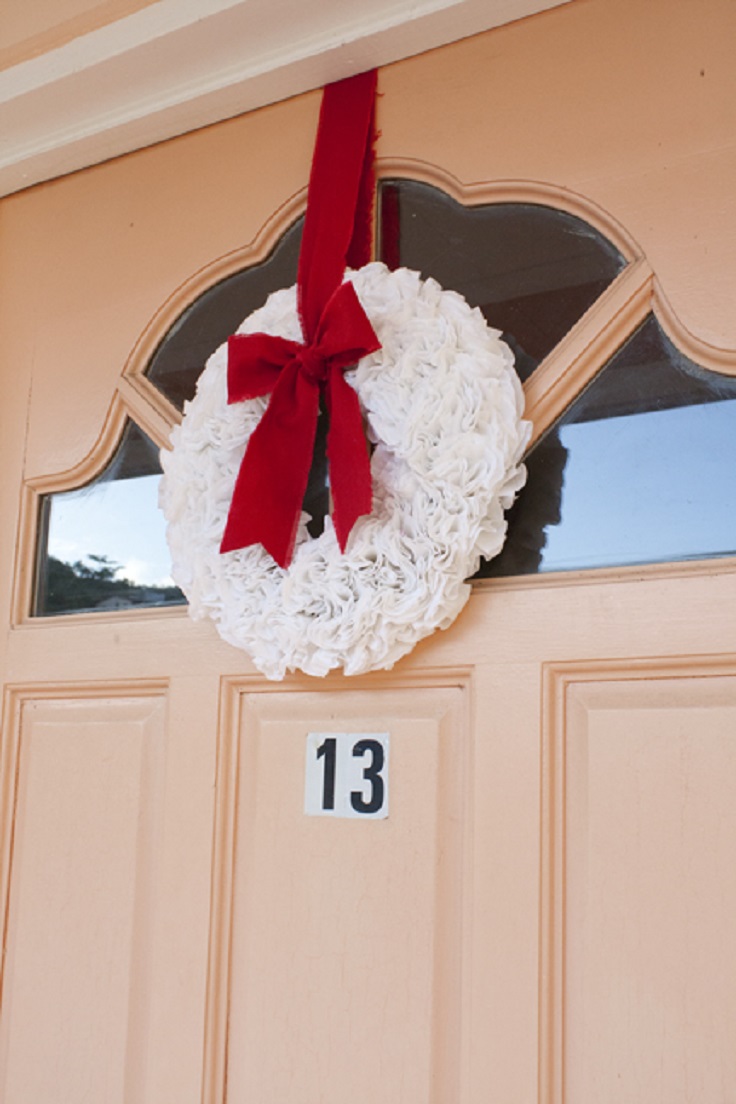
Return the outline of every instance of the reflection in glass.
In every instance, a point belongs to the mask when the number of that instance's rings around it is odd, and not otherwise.
[[[283,236],[267,259],[259,264],[243,270],[221,281],[198,298],[183,313],[165,336],[151,361],[146,374],[149,380],[181,411],[185,401],[193,399],[197,380],[210,356],[238,327],[247,316],[264,304],[269,294],[278,289],[289,287],[295,283],[303,219],[299,219]]]
[[[509,533],[503,553],[480,570],[481,577],[706,558],[736,554],[736,379],[705,371],[681,354],[665,336],[655,318],[650,317],[619,351],[528,456],[528,483],[509,515]]]
[[[612,244],[588,224],[565,212],[534,204],[502,203],[466,208],[430,185],[407,180],[383,181],[380,191],[380,256],[392,269],[401,265],[435,278],[443,287],[460,292],[472,306],[479,306],[490,325],[500,330],[515,353],[519,375],[525,380],[626,265],[623,257]]]
[[[41,502],[34,616],[172,605],[184,602],[184,596],[171,580],[164,518],[158,508],[158,488],[161,472],[157,446],[133,423],[128,421],[114,457],[98,479],[77,490],[43,496]]]
[[[167,333],[153,357],[147,372],[148,379],[180,410],[194,396],[197,381],[209,357],[238,327],[247,316],[263,305],[273,291],[294,285],[296,278],[303,219],[299,220],[285,232],[269,256],[263,262],[234,274],[206,291],[187,309]],[[309,479],[303,506],[312,519],[308,527],[313,537],[319,536],[324,529],[324,519],[329,510],[326,446],[328,416],[322,402]]]

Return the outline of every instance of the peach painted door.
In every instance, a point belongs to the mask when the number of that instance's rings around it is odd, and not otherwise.
[[[735,574],[725,569],[705,576],[480,587],[455,630],[422,647],[392,675],[266,684],[203,629],[178,616],[20,629],[10,657],[3,727],[5,948],[1,1039],[4,1099],[10,1102],[306,1099],[482,1102],[493,1098],[556,1101],[692,1100],[720,1101],[734,1078],[734,819],[736,678],[731,619],[702,612],[734,608]],[[389,734],[389,816],[365,821],[304,816],[305,741],[309,733]]]
[[[0,1093],[5,1104],[344,1104],[512,1104],[724,1103],[736,1096],[736,1001],[735,879],[736,573],[733,560],[480,582],[459,621],[385,675],[268,683],[206,623],[191,623],[183,610],[114,610],[52,618],[30,616],[39,496],[82,484],[105,467],[129,417],[162,446],[175,415],[144,377],[145,366],[169,326],[200,291],[268,252],[301,208],[318,101],[310,94],[3,200],[1,506],[3,707],[0,845],[3,940]],[[477,142],[477,101],[498,42],[531,75],[554,34],[585,38],[590,5],[570,5],[572,11],[398,65],[384,73],[383,170],[444,184],[462,198],[560,202],[605,220],[606,203],[571,199],[568,177],[544,138],[546,91],[538,86],[539,162],[524,175],[561,185],[480,185],[477,181],[518,178],[523,156],[491,157]],[[620,232],[629,267],[527,386],[538,438],[652,307],[667,315],[645,252]],[[309,734],[387,739],[387,817],[321,817],[304,813]],[[603,187],[611,145],[574,178],[580,194]],[[447,89],[430,126],[423,91],[436,83]],[[652,222],[645,200],[628,198],[632,221]],[[446,127],[445,101],[474,127]],[[660,244],[681,229],[672,215],[659,222]],[[624,213],[623,191],[607,205]]]

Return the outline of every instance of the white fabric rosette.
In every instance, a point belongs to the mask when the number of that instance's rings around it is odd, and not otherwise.
[[[171,433],[171,450],[162,451],[161,505],[167,520],[173,577],[186,595],[192,618],[211,617],[224,640],[246,651],[257,668],[270,679],[281,679],[291,669],[320,677],[339,666],[350,675],[391,667],[423,637],[451,625],[470,595],[469,577],[476,571],[481,557],[491,558],[501,550],[506,533],[505,513],[526,478],[521,460],[531,427],[522,420],[523,397],[510,349],[462,297],[405,268],[392,272],[377,262],[348,275],[383,347],[345,374],[358,395],[374,449],[372,459],[373,510],[356,522],[343,554],[328,516],[322,536],[310,538],[303,515],[291,564],[284,571],[260,545],[221,555],[219,549],[236,479],[246,445],[265,408],[266,398],[227,405],[227,344],[211,355],[180,426]],[[301,342],[295,287],[274,293],[238,330],[242,333],[266,332]]]

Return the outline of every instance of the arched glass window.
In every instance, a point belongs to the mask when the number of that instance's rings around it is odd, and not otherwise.
[[[170,559],[165,537],[165,522],[158,506],[158,487],[162,473],[158,448],[142,429],[129,417],[112,460],[96,478],[74,489],[40,495],[32,616],[43,616],[74,613],[101,613],[184,604],[185,597],[170,577]],[[146,371],[147,380],[179,411],[194,394],[198,378],[210,354],[232,333],[247,314],[262,305],[270,292],[295,281],[302,222],[301,218],[287,231],[266,261],[230,276],[206,291],[182,314],[160,344]]]
[[[378,208],[378,256],[391,267],[406,266],[437,279],[442,286],[461,292],[473,307],[478,305],[491,325],[502,330],[515,355],[520,377],[527,378],[625,267],[625,258],[604,236],[577,217],[549,207],[526,203],[505,203],[466,207],[432,186],[414,181],[388,180],[380,184]],[[197,378],[208,358],[249,313],[264,302],[269,292],[295,283],[302,223],[300,219],[261,264],[226,278],[198,298],[177,321],[161,343],[148,368],[147,377],[178,409],[193,395]],[[329,500],[325,456],[326,416],[322,413],[304,508],[313,518],[309,531],[320,534]]]
[[[702,369],[677,351],[653,315],[625,340],[612,358],[582,384],[579,393],[528,454],[528,481],[509,517],[509,534],[503,554],[480,568],[480,578],[729,555],[736,553],[736,496],[725,474],[736,463],[736,379]],[[604,235],[576,216],[543,204],[507,202],[465,206],[429,184],[403,180],[384,180],[379,187],[377,253],[390,267],[407,266],[463,294],[510,343],[521,379],[528,380],[626,269],[627,259]],[[169,578],[163,523],[155,503],[160,470],[156,445],[129,419],[114,457],[98,478],[77,489],[41,496],[34,613],[38,615],[167,605],[184,600]],[[157,390],[171,406],[171,425],[194,391],[208,357],[271,292],[295,283],[302,226],[302,219],[291,225],[266,259],[218,282],[189,305],[162,340],[137,384]],[[324,455],[326,424],[322,414],[305,506],[314,519],[309,531],[319,534],[329,502]]]

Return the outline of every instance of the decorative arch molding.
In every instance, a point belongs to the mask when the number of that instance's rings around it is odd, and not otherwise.
[[[648,264],[645,251],[629,231],[614,216],[584,195],[548,182],[521,179],[464,183],[445,169],[431,162],[407,158],[378,159],[378,177],[416,180],[439,189],[464,206],[507,203],[528,203],[561,210],[587,223],[609,240],[621,253],[630,265],[641,262],[632,284],[641,284],[645,274],[649,284],[649,309],[655,313],[665,332],[681,352],[707,369],[732,376],[736,374],[736,348],[720,347],[704,341],[685,326],[674,310],[657,275]]]
[[[736,376],[736,350],[717,346],[704,341],[687,328],[679,318],[666,295],[656,274],[653,274],[651,283],[652,297],[652,308],[666,334],[682,353],[706,369],[730,376]]]
[[[431,185],[465,207],[506,203],[528,203],[563,211],[584,221],[614,245],[628,262],[626,269],[574,327],[526,383],[527,408],[534,425],[532,445],[562,412],[574,396],[652,310],[670,339],[690,359],[715,372],[736,376],[736,351],[705,343],[685,327],[677,316],[638,242],[614,217],[586,197],[565,188],[541,181],[511,180],[464,183],[441,166],[414,158],[384,158],[377,161],[377,178],[414,180]],[[186,308],[217,282],[265,259],[288,228],[305,210],[307,188],[302,188],[282,203],[249,244],[225,254],[197,271],[173,292],[142,333],[124,368],[121,389],[140,418],[142,406],[157,422],[148,429],[161,446],[166,446],[169,428],[182,418],[174,406],[145,378],[146,367],[162,339]]]
[[[249,266],[262,262],[274,248],[284,233],[305,210],[307,190],[305,185],[282,203],[248,244],[220,256],[198,270],[179,285],[156,312],[137,340],[123,369],[123,377],[132,381],[137,390],[143,382],[143,393],[148,401],[161,402],[166,417],[173,425],[180,420],[180,413],[144,379],[145,370],[158,345],[183,312],[202,294],[219,282]],[[540,182],[526,181],[502,181],[465,184],[440,166],[416,159],[378,158],[376,164],[378,180],[398,178],[423,182],[444,192],[463,206],[507,203],[529,203],[562,210],[588,223],[610,241],[630,263],[643,254],[637,244],[624,228],[593,203],[571,191]]]
[[[399,179],[418,181],[441,191],[464,207],[508,203],[525,203],[552,208],[581,219],[611,242],[627,261],[626,267],[537,368],[524,385],[527,413],[533,425],[531,448],[650,313],[654,313],[668,337],[682,353],[708,370],[736,378],[736,351],[709,345],[687,329],[679,319],[637,241],[610,214],[585,197],[550,183],[522,180],[463,182],[438,165],[415,159],[384,158],[377,161],[378,180]],[[27,480],[22,493],[19,541],[19,563],[32,564],[40,496],[75,489],[93,480],[109,463],[119,443],[127,418],[131,418],[159,447],[168,448],[170,429],[181,420],[181,413],[144,375],[158,346],[181,315],[197,298],[221,281],[266,259],[285,233],[305,211],[307,191],[306,185],[284,200],[249,243],[212,260],[181,283],[156,312],[138,338],[124,366],[97,439],[87,454],[76,464],[64,471]],[[33,573],[27,568],[20,572],[15,584],[14,624],[22,623],[29,608]]]
[[[37,495],[63,492],[83,486],[98,475],[110,461],[117,447],[127,418],[131,414],[119,390],[115,391],[98,436],[88,453],[76,465],[57,473],[28,479],[24,486]]]
[[[13,586],[12,609],[12,622],[14,626],[34,622],[27,616],[32,604],[36,556],[35,552],[39,528],[39,508],[42,497],[74,490],[84,486],[99,476],[112,460],[121,440],[126,423],[130,419],[160,447],[168,445],[171,422],[163,419],[142,393],[123,377],[113,395],[98,436],[86,455],[76,464],[62,471],[42,476],[29,478],[22,486],[19,517],[17,568]],[[135,615],[153,615],[151,610],[135,611]],[[155,610],[158,615],[165,611]]]
[[[686,356],[712,371],[736,377],[736,350],[718,348],[699,339],[681,323],[634,237],[609,214],[584,196],[544,182],[517,180],[464,183],[440,166],[415,159],[388,158],[377,161],[378,180],[397,178],[420,181],[444,192],[463,206],[508,203],[529,203],[561,210],[588,223],[610,241],[628,261],[627,267],[558,345],[525,384],[528,412],[534,424],[533,444],[634,329],[653,311],[670,339]],[[58,473],[29,480],[25,488],[37,495],[73,489],[93,479],[112,458],[127,416],[132,418],[161,447],[167,447],[170,429],[182,419],[178,410],[145,377],[146,368],[158,345],[183,312],[201,295],[223,279],[264,260],[306,208],[306,185],[285,200],[249,243],[214,259],[180,284],[157,311],[138,338],[124,366],[98,438],[86,456],[77,465]]]
[[[568,189],[541,181],[525,180],[505,180],[464,183],[445,169],[433,163],[417,159],[403,158],[378,158],[377,165],[379,179],[396,178],[419,181],[441,190],[463,206],[469,207],[487,204],[524,203],[550,207],[576,217],[587,223],[609,240],[629,262],[644,256],[642,250],[625,228],[603,209],[585,197]]]
[[[402,179],[419,181],[442,191],[464,207],[506,203],[525,203],[557,209],[582,220],[606,238],[628,262],[623,272],[564,338],[526,383],[527,411],[535,427],[530,446],[545,432],[578,392],[652,310],[668,336],[684,354],[707,369],[732,376],[736,375],[736,350],[716,347],[699,339],[680,322],[636,239],[608,212],[583,195],[546,182],[526,180],[485,181],[465,183],[440,166],[426,161],[408,158],[378,158],[377,179]],[[307,190],[305,186],[284,201],[249,243],[213,260],[180,284],[151,319],[136,343],[124,367],[120,389],[135,416],[162,447],[167,447],[170,428],[181,420],[181,413],[146,379],[145,370],[159,344],[180,316],[198,297],[225,278],[265,260],[289,227],[305,211]]]
[[[130,393],[151,407],[167,426],[163,439],[153,436],[162,447],[168,447],[168,435],[172,427],[181,421],[181,414],[172,403],[146,379],[145,371],[156,350],[170,329],[193,302],[216,284],[246,268],[260,263],[268,256],[291,225],[303,214],[306,207],[307,190],[306,185],[284,201],[263,225],[251,242],[216,258],[198,270],[179,285],[156,312],[138,338],[123,368],[122,379]]]
[[[32,601],[36,560],[35,551],[39,526],[39,503],[43,495],[65,492],[82,486],[94,479],[109,463],[120,441],[129,411],[120,393],[117,389],[113,396],[98,437],[89,451],[78,463],[63,471],[27,480],[22,486],[19,516],[18,549],[12,599],[12,624],[16,626],[28,622]]]

